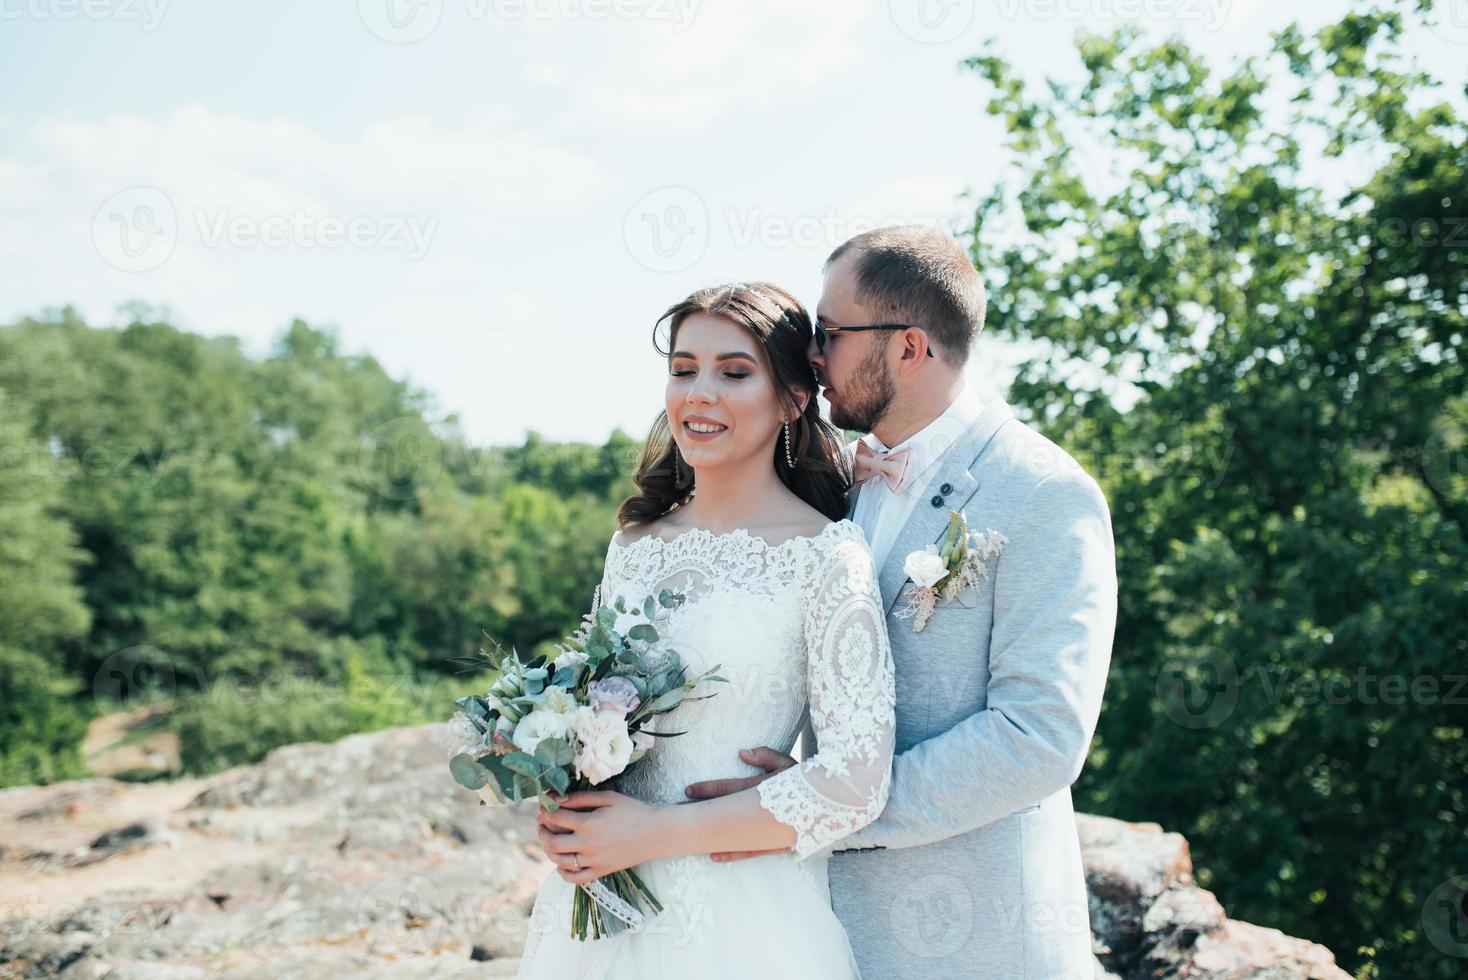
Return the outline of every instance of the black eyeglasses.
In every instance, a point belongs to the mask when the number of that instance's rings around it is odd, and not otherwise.
[[[880,324],[853,326],[839,326],[825,327],[818,320],[814,325],[814,335],[818,352],[823,356],[827,340],[828,334],[835,334],[845,332],[855,332],[885,330],[903,330],[912,329],[911,325],[901,324]],[[929,357],[935,356],[932,349],[928,346],[927,353]]]

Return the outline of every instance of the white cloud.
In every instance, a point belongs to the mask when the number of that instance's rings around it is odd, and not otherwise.
[[[244,329],[245,324],[210,322],[234,310],[246,322],[262,300],[277,304],[276,324],[286,321],[308,296],[331,297],[343,311],[353,305],[343,297],[402,280],[413,263],[436,250],[449,254],[488,247],[513,248],[513,229],[544,223],[546,217],[576,212],[604,182],[601,164],[492,114],[453,127],[418,116],[380,120],[347,137],[329,136],[290,118],[254,119],[190,104],[152,119],[124,113],[99,119],[42,119],[15,138],[13,150],[0,158],[0,204],[8,218],[0,228],[0,255],[7,267],[7,286],[0,289],[0,314],[33,312],[35,296],[76,304],[97,318],[130,298],[168,305],[220,329]],[[128,256],[117,249],[144,241],[165,242],[153,253]]]
[[[823,83],[860,65],[864,57],[856,33],[872,14],[872,5],[841,0],[749,0],[740,3],[706,2],[699,5],[688,29],[680,32],[639,24],[616,49],[616,62],[606,76],[581,76],[578,94],[579,107],[588,122],[612,128],[694,130],[716,127],[726,115],[737,108],[775,104],[784,97],[819,88]]]

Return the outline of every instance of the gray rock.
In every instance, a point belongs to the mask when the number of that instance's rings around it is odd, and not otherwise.
[[[283,746],[261,762],[202,780],[136,785],[99,780],[0,791],[0,825],[26,828],[0,855],[0,893],[42,883],[52,902],[7,918],[0,939],[0,976],[78,980],[237,978],[241,980],[334,980],[346,976],[400,980],[510,977],[515,974],[527,932],[530,903],[550,867],[539,854],[531,809],[485,807],[449,779],[439,725],[352,736],[337,743]],[[1098,980],[1348,980],[1327,950],[1268,929],[1230,921],[1215,897],[1195,884],[1186,840],[1159,827],[1083,815],[1076,817],[1087,871]]]
[[[1255,926],[1229,920],[1215,895],[1195,885],[1187,840],[1152,823],[1131,823],[1078,813],[1077,820],[1087,878],[1094,946],[1100,966],[1121,980],[1351,980],[1324,947]]]

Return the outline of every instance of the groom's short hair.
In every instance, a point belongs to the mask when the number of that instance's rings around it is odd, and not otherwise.
[[[884,227],[852,237],[832,252],[825,264],[826,271],[846,254],[853,254],[857,300],[885,320],[916,325],[930,334],[941,357],[952,366],[962,366],[985,322],[987,298],[983,280],[956,238],[941,230],[921,225]]]

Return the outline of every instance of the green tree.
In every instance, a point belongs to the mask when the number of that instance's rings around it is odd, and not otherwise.
[[[86,558],[67,522],[56,514],[63,485],[57,462],[48,447],[31,439],[26,409],[0,389],[0,597],[0,731],[0,785],[48,781],[80,775],[83,771],[78,749],[88,720],[87,702],[77,699],[82,685],[66,675],[59,665],[60,643],[86,633],[91,618],[73,581],[75,570]]]
[[[1014,398],[1103,481],[1114,512],[1121,594],[1113,669],[1091,763],[1076,790],[1080,805],[1130,819],[1156,820],[1191,837],[1204,881],[1214,880],[1233,913],[1325,942],[1354,968],[1373,955],[1396,976],[1457,977],[1462,963],[1429,944],[1420,931],[1427,893],[1468,864],[1468,699],[1452,689],[1468,660],[1468,547],[1463,473],[1464,317],[1468,304],[1468,155],[1463,122],[1403,53],[1417,3],[1355,12],[1311,37],[1289,28],[1262,54],[1218,75],[1177,39],[1149,45],[1136,33],[1081,37],[1082,80],[1033,93],[992,49],[967,63],[992,88],[987,110],[1005,122],[1018,181],[977,201],[973,256],[992,284],[991,327],[1038,350],[1013,387]]]

